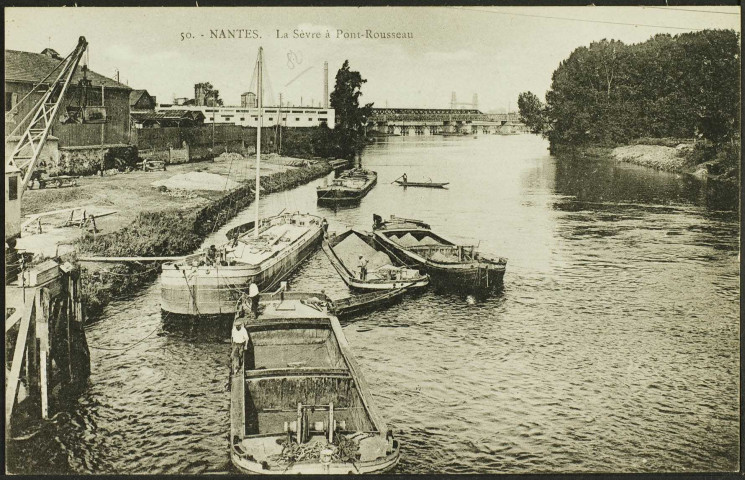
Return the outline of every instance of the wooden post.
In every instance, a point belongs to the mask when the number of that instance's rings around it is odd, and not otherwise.
[[[19,329],[12,362],[5,393],[6,415],[6,429],[10,425],[10,421],[18,390],[20,372],[26,351],[29,329],[31,321],[31,317],[34,307],[34,296],[29,296],[24,305],[23,315]],[[28,371],[28,362],[26,362]]]
[[[49,357],[48,353],[50,349],[49,340],[49,325],[48,321],[49,309],[49,294],[46,288],[38,289],[35,296],[36,300],[36,336],[39,340],[39,372],[41,407],[41,417],[46,420],[49,416],[49,387],[48,383]]]
[[[101,125],[100,138],[102,147],[105,143],[105,126],[106,122],[104,121]],[[104,85],[101,85],[101,106],[105,108],[105,89]]]
[[[68,378],[71,383],[73,379],[72,358],[72,343],[70,323],[72,320],[72,307],[71,294],[70,294],[72,278],[69,273],[64,276],[65,280],[63,292],[64,298],[61,299],[62,303],[62,311],[64,311],[66,335],[66,342],[68,374]]]
[[[333,443],[334,429],[334,413],[333,402],[329,402],[329,434],[328,439],[329,443]]]

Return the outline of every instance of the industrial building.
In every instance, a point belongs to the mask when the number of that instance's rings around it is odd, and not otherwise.
[[[268,106],[263,108],[263,126],[267,127],[278,125],[285,127],[313,127],[325,124],[330,128],[335,128],[335,113],[334,109],[315,107],[286,107]],[[187,105],[160,105],[155,110],[160,111],[176,110],[181,111],[196,111],[204,113],[204,123],[233,124],[245,127],[258,127],[258,108],[235,106],[220,106],[216,107]]]
[[[130,87],[85,68],[78,68],[73,75],[67,97],[60,110],[60,118],[52,128],[51,135],[59,139],[59,147],[70,147],[119,144],[130,144]],[[16,129],[43,94],[37,90],[25,102],[19,103],[37,84],[41,82],[59,65],[63,58],[53,49],[47,48],[41,53],[5,50],[5,138]],[[76,118],[74,114],[81,111],[82,106],[97,114],[96,118]],[[21,126],[18,131],[22,131],[25,126]]]

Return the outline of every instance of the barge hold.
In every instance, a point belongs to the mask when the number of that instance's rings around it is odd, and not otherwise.
[[[330,185],[317,187],[317,201],[321,204],[336,204],[355,203],[360,201],[377,183],[377,172],[366,170],[359,167],[343,172],[338,178],[334,179]]]
[[[429,283],[429,276],[418,271],[404,266],[395,266],[389,255],[376,246],[372,235],[351,229],[338,235],[334,235],[322,241],[322,247],[334,268],[339,274],[344,282],[352,289],[367,291],[377,291],[390,289],[424,287]],[[366,266],[366,272],[363,279],[360,270],[360,259],[364,259]]]
[[[234,359],[231,379],[230,450],[231,461],[240,472],[252,474],[328,474],[377,473],[389,471],[398,463],[400,450],[398,442],[374,409],[367,385],[352,354],[337,318],[327,311],[328,301],[323,294],[281,291],[271,295],[261,295],[260,305],[263,309],[257,319],[248,321],[246,326],[249,336],[248,346],[239,367]]]
[[[502,288],[507,259],[501,257],[493,259],[482,256],[474,245],[460,245],[433,232],[428,224],[418,220],[400,218],[393,216],[386,222],[379,216],[374,214],[374,237],[379,247],[390,254],[411,264],[423,268],[431,277],[433,284],[445,285],[461,290],[473,290],[484,291]]]

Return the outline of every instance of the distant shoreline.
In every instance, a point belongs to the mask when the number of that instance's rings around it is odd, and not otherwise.
[[[557,155],[567,155],[596,158],[606,158],[667,172],[690,175],[703,180],[710,180],[734,183],[739,181],[737,173],[734,169],[729,169],[719,160],[712,160],[700,163],[696,162],[693,140],[657,139],[647,139],[631,144],[612,147],[608,146],[592,145],[565,147],[557,147],[553,149],[552,154]]]

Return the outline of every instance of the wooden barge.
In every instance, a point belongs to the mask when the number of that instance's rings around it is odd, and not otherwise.
[[[337,178],[332,181],[330,185],[317,187],[317,202],[323,204],[334,204],[355,203],[361,200],[377,184],[377,173],[373,171],[367,170],[360,168],[355,168],[344,172]]]
[[[161,278],[161,309],[168,313],[184,315],[215,315],[235,313],[237,300],[242,292],[246,291],[251,283],[255,283],[261,291],[272,291],[318,247],[323,233],[323,218],[308,214],[285,213],[277,216],[261,219],[258,238],[254,237],[253,229],[235,236],[218,250],[218,258],[213,263],[205,262],[205,255],[200,253],[186,257],[181,261],[163,264]]]
[[[366,291],[377,291],[402,288],[426,287],[430,280],[427,274],[422,274],[417,270],[399,266],[395,266],[389,255],[377,247],[372,235],[350,229],[338,235],[333,235],[322,241],[322,247],[332,265],[346,284],[352,289]],[[359,256],[367,260],[367,273],[365,279],[360,278],[359,265]]]
[[[473,245],[460,245],[433,232],[428,224],[418,220],[406,219],[391,216],[390,220],[384,222],[380,216],[374,215],[374,240],[385,251],[411,265],[417,265],[426,271],[434,284],[442,285],[459,290],[487,290],[502,288],[507,260],[501,257],[493,259],[482,256]]]
[[[377,473],[389,471],[397,465],[400,453],[399,443],[374,409],[369,389],[353,356],[338,320],[327,309],[328,300],[324,295],[298,292],[279,292],[272,295],[262,295],[260,303],[263,309],[258,318],[246,324],[250,339],[241,367],[234,368],[231,380],[230,438],[230,458],[235,467],[244,474],[338,474]]]

